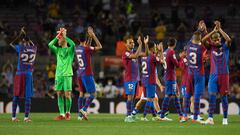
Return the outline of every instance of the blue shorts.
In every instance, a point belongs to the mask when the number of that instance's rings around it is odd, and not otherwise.
[[[156,89],[156,84],[147,84],[146,87],[146,97],[149,98],[154,98],[155,97]]]
[[[85,88],[81,88],[83,89],[86,91],[84,92],[90,93],[94,93],[96,90],[94,78],[91,74],[90,76],[81,76],[81,79],[83,86],[80,85],[80,87],[84,87]]]
[[[186,86],[184,85],[182,85],[181,89],[181,93],[184,98],[186,95]]]
[[[201,75],[188,75],[187,88],[187,93],[191,95],[202,95],[204,91],[205,83],[205,76]]]
[[[176,81],[170,81],[166,80],[165,83],[165,94],[168,95],[176,95]]]
[[[129,82],[124,82],[124,87],[126,95],[134,95],[137,87],[137,81],[131,81]]]

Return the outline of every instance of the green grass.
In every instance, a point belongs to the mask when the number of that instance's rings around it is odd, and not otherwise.
[[[171,113],[169,117],[174,119],[174,121],[170,122],[161,121],[155,122],[152,121],[146,122],[139,121],[134,123],[123,123],[124,115],[96,114],[89,116],[89,121],[77,121],[77,114],[72,114],[72,121],[53,121],[52,118],[58,114],[50,113],[32,113],[31,117],[33,121],[32,123],[24,123],[23,121],[16,123],[11,122],[11,114],[0,114],[0,135],[63,135],[119,135],[151,135],[155,134],[162,135],[210,135],[240,135],[240,116],[229,116],[229,125],[224,127],[221,123],[222,117],[221,115],[215,115],[215,125],[212,126],[208,125],[201,125],[197,123],[192,123],[189,121],[185,123],[179,123],[176,115]],[[22,121],[23,117],[23,114],[17,114]]]

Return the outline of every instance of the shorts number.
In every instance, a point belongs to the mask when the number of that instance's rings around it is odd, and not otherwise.
[[[142,63],[142,73],[144,74],[148,74],[147,67],[147,63],[148,62],[144,61]]]
[[[81,54],[78,54],[77,56],[78,62],[80,67],[84,67],[84,62]]]
[[[128,84],[128,88],[131,89],[133,89],[133,84]]]
[[[31,63],[35,60],[36,54],[23,54],[25,53],[21,54],[21,59],[23,62],[27,62]]]
[[[189,60],[191,64],[196,64],[197,62],[197,54],[194,52],[190,52],[189,56],[192,58]]]

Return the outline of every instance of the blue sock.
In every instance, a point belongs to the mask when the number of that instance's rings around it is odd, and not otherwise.
[[[30,112],[31,106],[31,98],[30,97],[26,97],[25,100],[25,117],[28,117]]]
[[[162,109],[160,117],[163,118],[165,117],[165,114],[168,108],[169,104],[169,97],[167,96],[165,96],[162,104]]]
[[[194,116],[194,120],[197,120],[199,113],[200,101],[201,95],[194,95],[194,114],[193,112]]]
[[[216,106],[216,95],[214,94],[210,94],[209,97],[209,108],[208,113],[209,113],[208,117],[213,118],[214,111]]]
[[[181,115],[182,117],[182,111],[179,97],[175,96],[174,101],[175,107],[180,117]]]
[[[130,116],[132,112],[131,109],[132,111],[132,101],[131,100],[127,100],[127,105],[126,103],[127,111],[127,116]]]
[[[184,117],[187,117],[187,115],[189,112],[190,101],[191,95],[187,93],[186,94],[184,98],[184,109],[183,107],[184,113]]]
[[[13,97],[12,110],[12,117],[15,118],[16,116],[16,111],[19,99],[19,97],[15,96]]]
[[[83,102],[84,98],[82,97],[78,97],[78,112],[80,117],[81,115],[81,113],[79,113],[79,110],[83,108]]]
[[[85,106],[83,108],[84,111],[87,111],[88,108],[91,104],[94,98],[93,94],[92,96],[91,94],[86,100]]]
[[[157,114],[155,110],[153,102],[151,100],[151,112],[153,117],[154,117],[158,116],[155,114]]]
[[[226,118],[228,117],[228,98],[225,94],[225,96],[222,96],[221,99],[223,111],[223,117]]]
[[[144,110],[143,116],[146,117],[149,112],[150,112],[151,106],[151,102],[149,101],[147,101],[145,105]]]

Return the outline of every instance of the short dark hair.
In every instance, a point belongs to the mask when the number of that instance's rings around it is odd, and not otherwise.
[[[149,50],[150,49],[154,47],[154,42],[149,41],[148,46]]]
[[[171,37],[170,37],[167,42],[168,47],[169,46],[173,46],[176,45],[177,41],[175,38]]]

